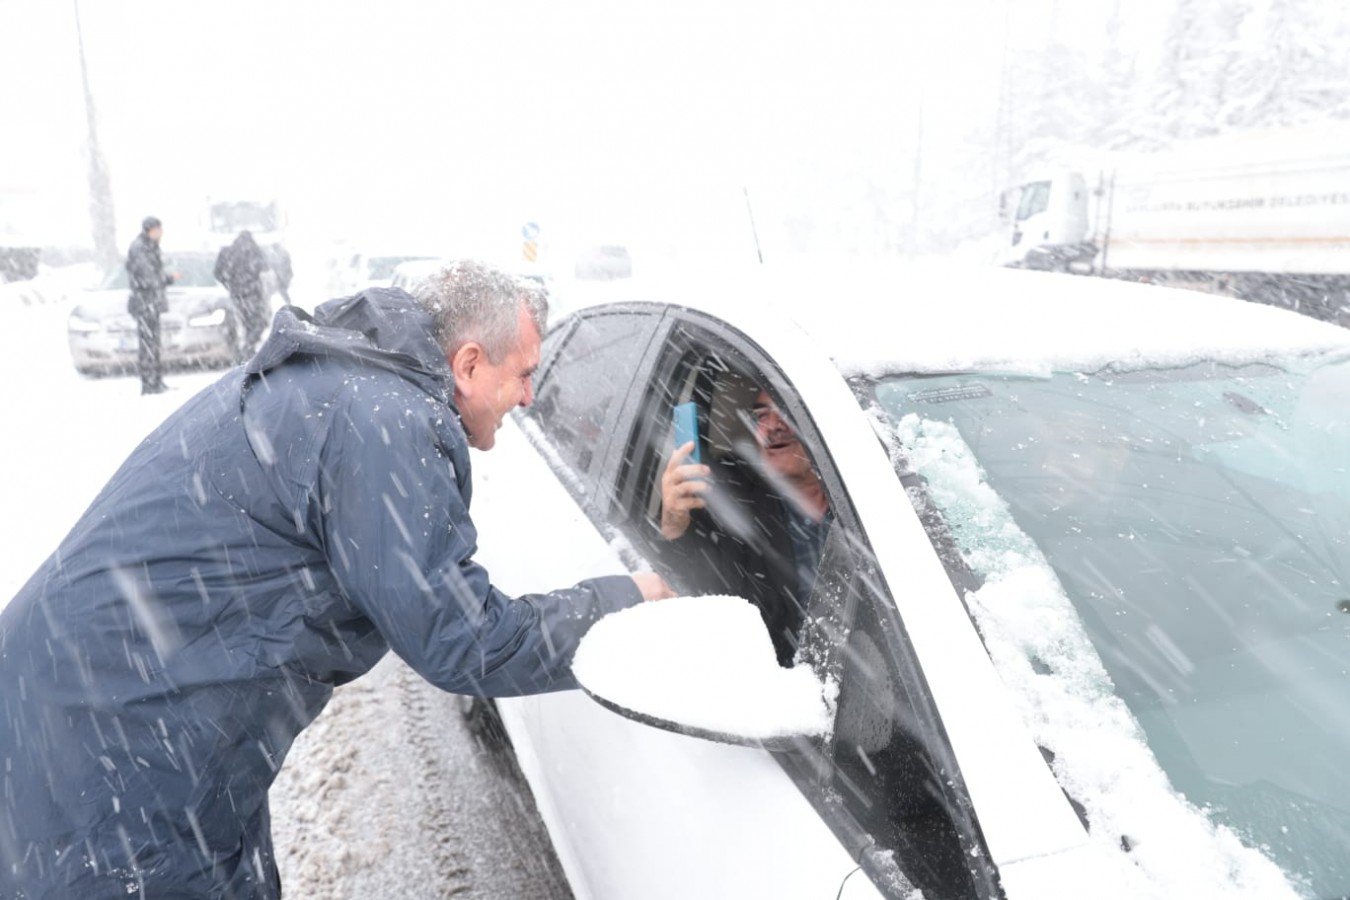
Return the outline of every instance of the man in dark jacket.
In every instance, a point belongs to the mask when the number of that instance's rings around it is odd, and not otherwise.
[[[688,463],[693,441],[675,450],[662,476],[662,505],[655,553],[672,580],[691,593],[725,594],[747,598],[759,608],[781,665],[792,666],[804,615],[832,516],[823,485],[797,435],[767,393],[759,389],[751,410],[744,411],[752,423],[758,449],[750,458],[730,457],[711,466]]]
[[[265,254],[276,279],[277,291],[287,305],[292,302],[289,293],[289,287],[293,278],[293,264],[289,253],[281,243],[272,243],[266,248]]]
[[[164,273],[159,244],[162,233],[162,224],[158,218],[151,216],[143,219],[141,232],[130,246],[126,262],[130,288],[128,310],[136,320],[138,337],[138,368],[144,395],[163,392],[166,388],[162,378],[161,353],[160,314],[168,309],[166,287],[174,281],[173,277]]]
[[[543,297],[500,272],[466,262],[451,266],[410,294],[380,288],[320,305],[313,317],[291,306],[279,311],[272,336],[253,359],[189,400],[134,451],[52,556],[0,614],[0,752],[5,767],[0,806],[0,898],[274,898],[280,893],[269,831],[267,791],[297,733],[320,713],[335,687],[365,673],[391,648],[423,677],[445,690],[484,697],[575,688],[569,661],[582,634],[602,615],[669,592],[654,573],[599,578],[551,593],[513,598],[499,593],[476,562],[469,446],[490,450],[501,421],[514,407],[530,403],[546,308]]]
[[[249,231],[243,230],[231,244],[223,247],[219,253],[214,268],[215,278],[227,288],[238,312],[243,330],[240,349],[240,361],[245,360],[255,352],[270,318],[268,305],[263,285],[263,274],[270,266],[262,251]]]

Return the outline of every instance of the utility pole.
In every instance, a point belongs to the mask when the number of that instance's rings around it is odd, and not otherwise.
[[[913,256],[918,255],[921,241],[922,213],[921,195],[923,176],[924,113],[925,99],[921,88],[917,108],[913,168],[912,225],[910,238],[909,255]]]
[[[109,172],[98,141],[95,109],[90,85],[83,41],[78,0],[73,0],[87,125],[87,149],[89,164],[89,204],[95,259],[104,268],[115,266],[121,257],[117,247],[115,217]]]

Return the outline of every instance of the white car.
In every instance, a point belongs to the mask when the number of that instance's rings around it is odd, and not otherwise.
[[[355,252],[337,269],[338,286],[340,290],[355,293],[370,287],[389,287],[399,265],[417,261],[435,261],[436,257],[426,255],[404,254],[372,254],[364,252]]]
[[[227,367],[238,359],[239,314],[226,288],[214,279],[215,252],[166,252],[163,259],[165,272],[177,274],[177,280],[166,289],[168,308],[160,317],[161,362],[168,369]],[[67,321],[68,343],[75,369],[82,374],[95,375],[136,372],[139,348],[136,319],[128,312],[129,286],[126,268],[120,266],[110,272],[97,289],[80,294]]]
[[[650,293],[649,302],[594,306],[569,315],[547,335],[534,405],[503,425],[493,452],[474,456],[479,557],[503,589],[519,594],[647,566],[662,556],[654,524],[676,403],[700,403],[711,457],[748,452],[737,440],[737,413],[761,387],[792,422],[825,485],[833,518],[799,640],[825,652],[796,660],[838,687],[832,733],[766,749],[707,741],[622,717],[579,691],[497,701],[497,709],[578,900],[649,898],[1008,898],[1347,897],[1350,884],[1350,416],[1350,332],[1279,309],[1144,285],[1024,271],[918,269],[855,265],[724,276]]]

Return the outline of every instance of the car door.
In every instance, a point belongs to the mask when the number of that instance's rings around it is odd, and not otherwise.
[[[765,750],[711,743],[641,725],[610,712],[578,692],[500,701],[500,711],[574,890],[580,898],[795,897],[869,897],[877,894],[851,857],[785,769]],[[480,525],[480,554],[499,586],[511,591],[536,590],[623,565],[642,565],[642,537],[627,505],[661,453],[649,446],[651,397],[663,394],[677,360],[665,346],[671,335],[667,314],[658,306],[580,315],[550,335],[541,368],[538,402],[498,441],[531,476],[532,513],[512,520],[507,541],[493,540],[494,527],[479,510],[486,493],[480,488],[473,512]],[[531,441],[552,478],[534,479],[540,468],[516,451]],[[520,477],[499,465],[479,480],[491,487]],[[541,545],[550,558],[538,566],[519,566],[520,556]],[[641,320],[660,327],[651,337],[622,324]],[[520,548],[513,565],[503,544]],[[556,501],[562,492],[572,500],[570,507]]]
[[[662,357],[644,394],[636,402],[631,437],[618,458],[619,469],[608,516],[648,558],[659,558],[655,488],[666,453],[651,450],[671,446],[669,409],[692,398],[705,406],[709,455],[758,453],[745,415],[760,387],[770,395],[809,453],[827,494],[833,517],[802,634],[802,656],[840,686],[837,721],[831,738],[773,754],[852,858],[860,860],[875,882],[897,896],[905,896],[905,884],[921,887],[928,896],[983,897],[998,895],[996,879],[942,722],[852,499],[852,491],[875,495],[881,487],[904,492],[888,473],[884,484],[847,484],[830,451],[841,435],[823,434],[789,374],[749,339],[714,320],[688,311],[675,311],[661,339]],[[933,556],[934,549],[920,536],[908,552]],[[861,410],[853,404],[851,415],[861,421]],[[739,403],[742,423],[738,433],[736,410]]]

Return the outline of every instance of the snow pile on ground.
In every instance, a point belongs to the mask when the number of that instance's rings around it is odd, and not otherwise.
[[[427,683],[391,653],[367,675],[337,689],[326,710],[299,736],[269,793],[277,858],[285,896],[331,900],[402,900],[450,897],[472,900],[568,900],[571,894],[528,790],[507,751],[482,745],[468,731],[454,697]]]
[[[832,718],[825,685],[807,665],[788,669],[779,667],[773,647],[758,610],[746,599],[723,596],[674,598],[636,606],[607,616],[595,624],[582,640],[571,668],[588,692],[625,709],[695,729],[758,740],[795,735],[826,733]]]

